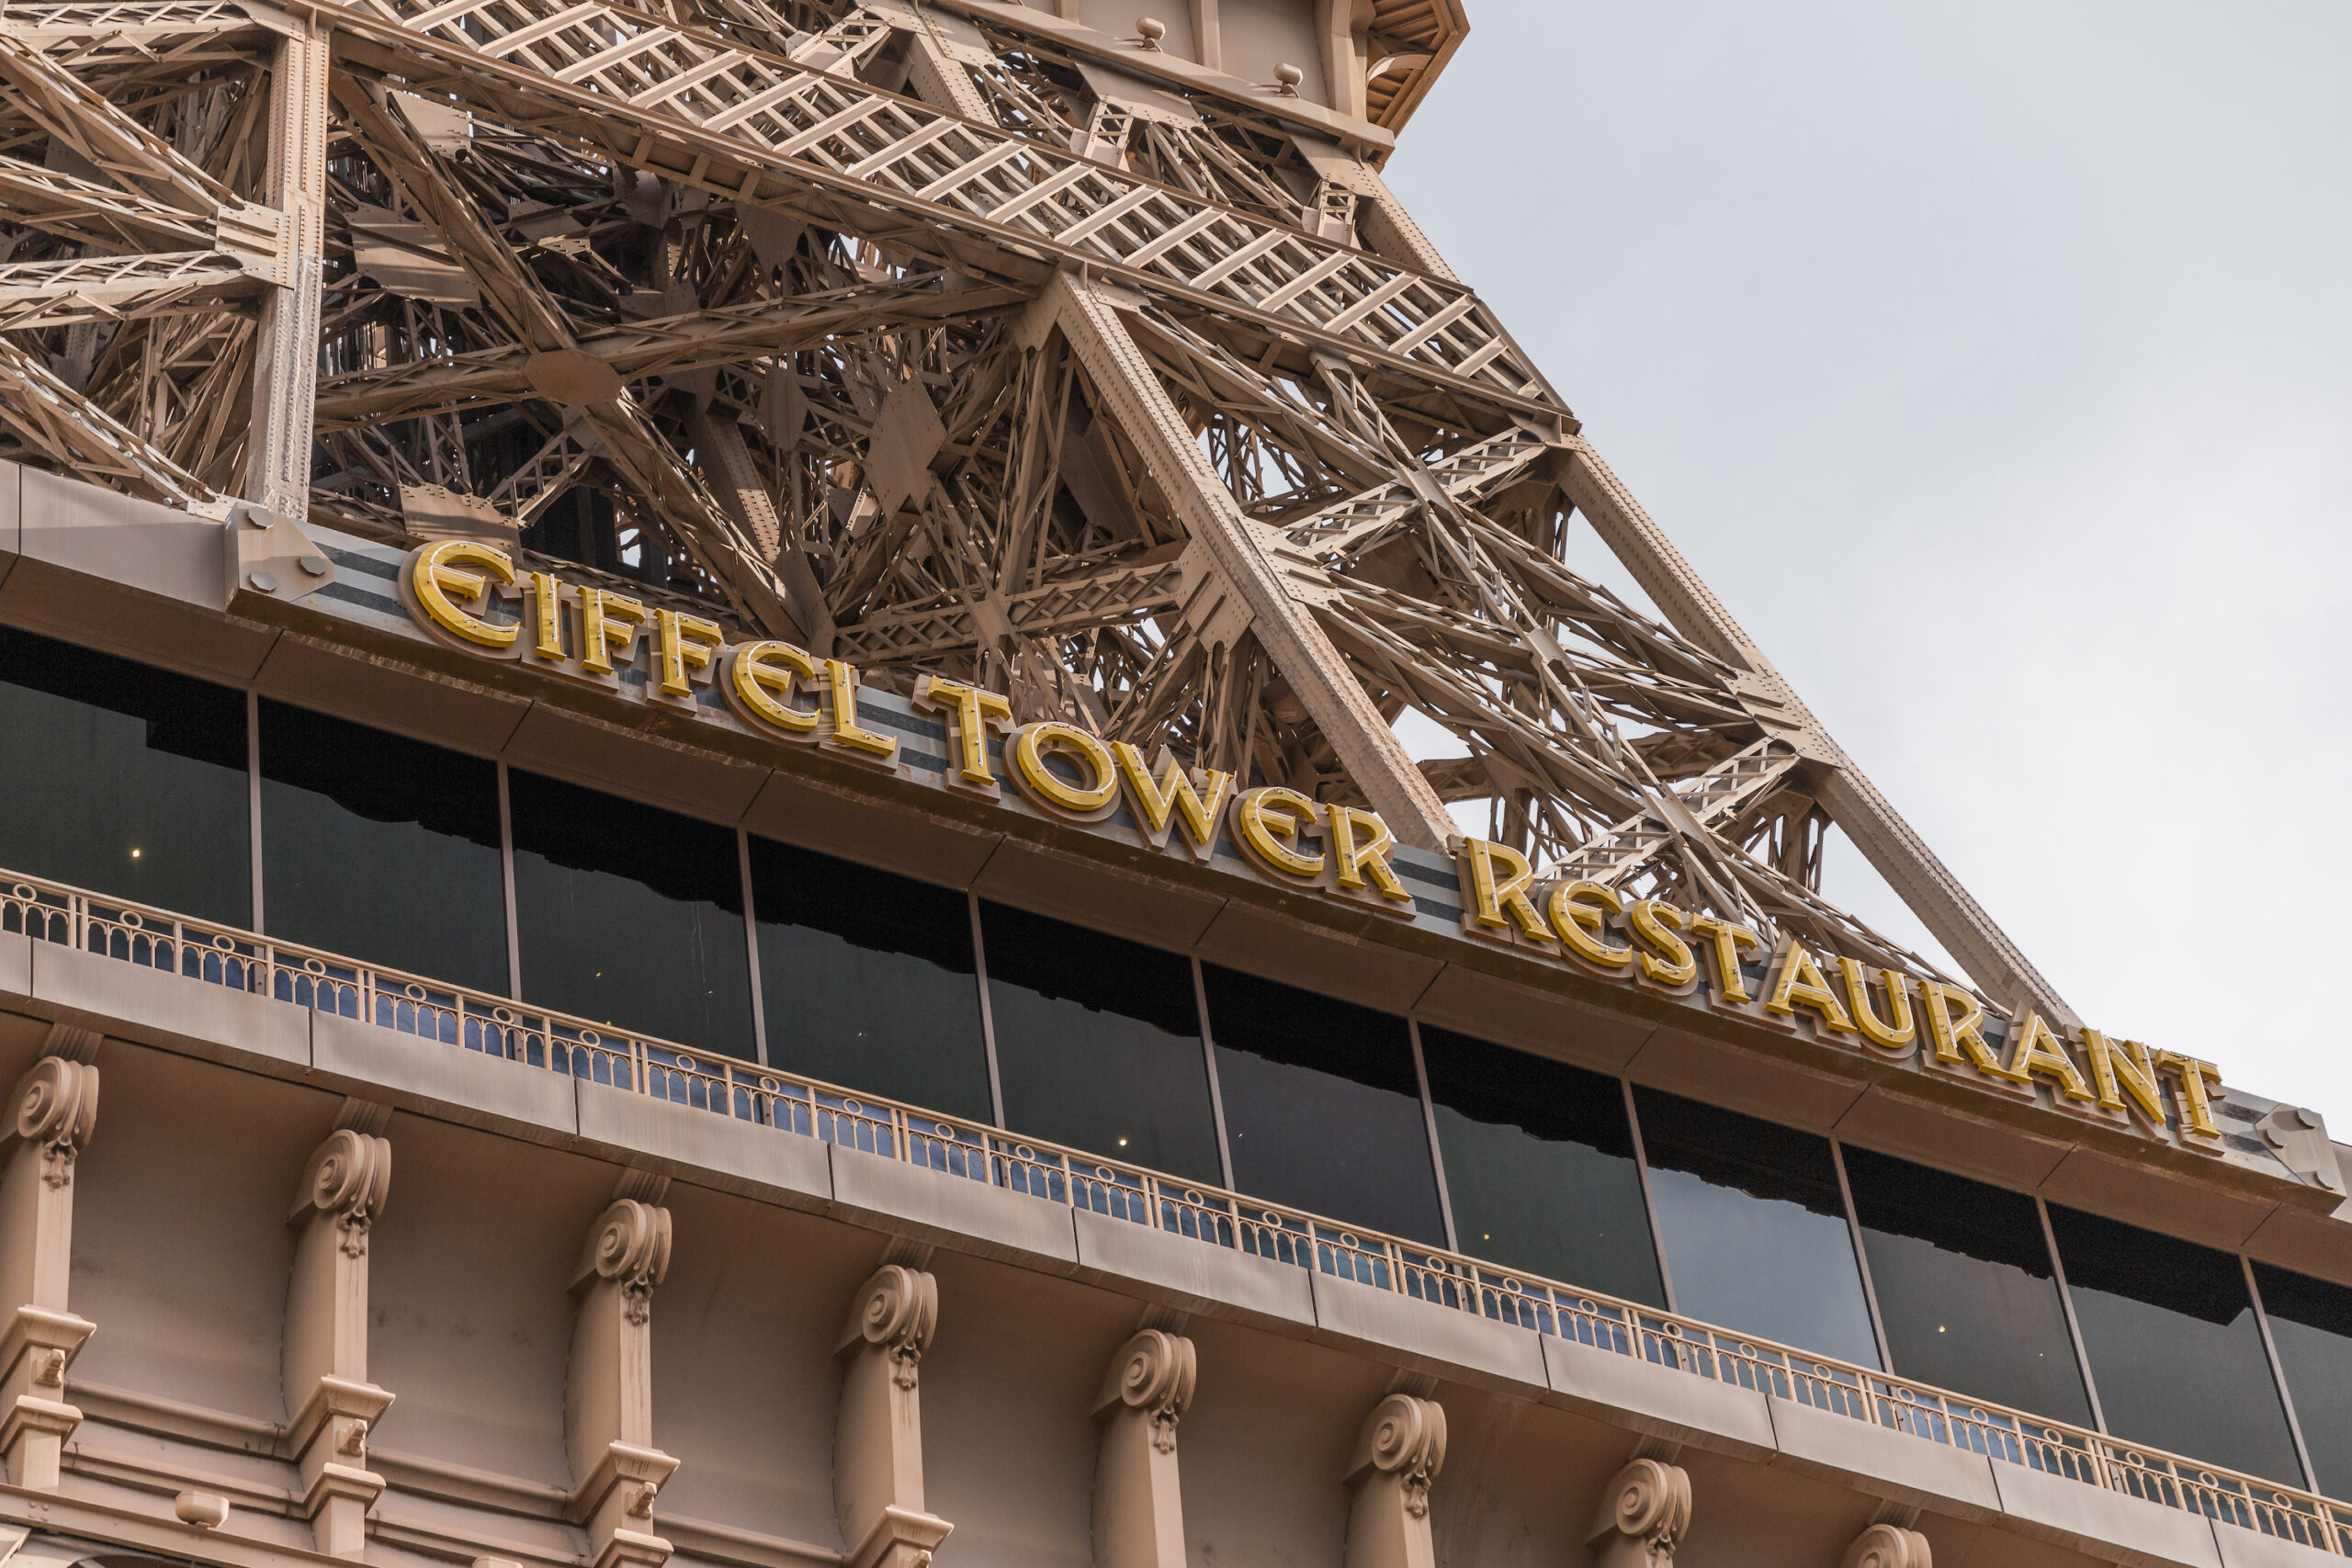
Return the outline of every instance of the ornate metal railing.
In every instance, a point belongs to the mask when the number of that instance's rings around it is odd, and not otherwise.
[[[2333,1552],[2352,1557],[2352,1506],[1879,1372],[1305,1213],[732,1059],[38,879],[0,873],[0,930],[365,1022],[445,1046],[469,1050],[862,1151],[1233,1250],[1275,1266],[1301,1268],[1720,1382]]]

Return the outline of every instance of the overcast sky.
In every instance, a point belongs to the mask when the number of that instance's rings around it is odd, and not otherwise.
[[[1588,435],[1850,753],[2089,1023],[2219,1061],[2231,1082],[2326,1112],[2335,1137],[2352,1142],[2352,969],[2344,934],[2352,845],[2346,658],[2352,608],[2352,7],[2338,4],[1622,5],[1469,0],[1474,32],[1404,135],[1389,179],[1449,261],[1493,304],[1582,420]],[[1893,934],[1927,940],[1849,844],[1835,844],[1827,891]]]

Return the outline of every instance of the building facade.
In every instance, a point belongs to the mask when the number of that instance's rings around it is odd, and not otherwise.
[[[1379,183],[1375,166],[1465,25],[1448,7],[1200,0],[1166,20],[989,4],[823,9],[184,5],[0,17],[0,68],[49,159],[7,158],[23,227],[80,249],[14,277],[0,532],[0,1069],[18,1087],[0,1173],[0,1562],[516,1568],[1433,1568],[1437,1564],[2294,1564],[2352,1553],[2350,1222],[2324,1119],[2234,1084],[2201,1044],[2113,1039],[2067,1008],[1892,813],[1633,502]],[[206,241],[233,259],[235,202],[278,215],[267,287],[96,280],[102,221],[164,228],[179,164],[231,193]],[[1967,974],[1900,951],[1818,896],[1832,821],[1923,911]],[[961,136],[1030,183],[922,235],[850,205],[948,199],[888,171]],[[197,441],[202,378],[158,367],[229,316],[243,434]],[[1623,557],[1652,603],[1630,606],[1561,565],[1571,517]],[[688,43],[717,53],[605,108],[567,93]],[[1447,716],[1469,755],[1416,766],[1388,731],[1403,707]],[[1102,263],[1071,259],[1090,235],[1179,198],[1203,204]],[[1269,224],[1170,282],[1146,270],[1222,222]],[[1029,208],[1116,175],[1091,211],[1008,239]],[[847,96],[797,133],[761,128],[790,93]],[[141,344],[152,418],[104,397]],[[823,138],[896,114],[862,162]],[[302,200],[327,228],[300,283]],[[1445,807],[1490,802],[1484,836]]]

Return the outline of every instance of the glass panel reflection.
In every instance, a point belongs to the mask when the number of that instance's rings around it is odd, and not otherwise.
[[[410,972],[503,995],[509,985],[495,763],[302,709],[266,700],[260,705],[265,917],[270,934]]]
[[[2260,1297],[2320,1491],[2339,1499],[2352,1493],[2352,1289],[2256,1262],[2254,1267]]]
[[[1444,1235],[1408,1025],[1399,1018],[1213,965],[1204,967],[1209,1017],[1237,1187],[1241,1192],[1439,1246]]]
[[[1007,1126],[1012,1130],[1213,1184],[1222,1181],[1190,959],[1012,908],[985,902],[981,905],[985,958]]]
[[[1827,1139],[1645,1088],[1634,1088],[1637,1112],[1663,1246],[1679,1311],[1702,1320],[1870,1367],[1880,1364]]]
[[[1906,1377],[2043,1416],[2087,1426],[2093,1423],[2036,1205],[2030,1197],[1849,1145],[1843,1153],[1894,1370]]]
[[[734,831],[541,776],[510,771],[516,901],[525,1000],[696,1047],[749,1058],[754,1052],[739,860]]]
[[[2300,1472],[2239,1262],[2230,1255],[2052,1203],[2049,1210],[2091,1372],[2111,1434],[2294,1485]]]
[[[236,691],[9,628],[0,628],[0,733],[8,736],[16,760],[0,820],[0,866],[232,926],[250,926],[252,887],[244,694]]]
[[[967,895],[753,836],[750,841],[757,939],[770,1058],[774,1065],[844,1087],[984,1122],[993,1120]]]
[[[1664,1303],[1621,1085],[1616,1078],[1424,1025],[1421,1037],[1441,1152],[1459,1243],[1464,1253],[1586,1288],[1661,1307]]]

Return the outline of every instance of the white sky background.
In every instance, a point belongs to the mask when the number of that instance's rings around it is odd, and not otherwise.
[[[1593,5],[1469,0],[1474,32],[1405,133],[1388,178],[1438,246],[1532,352],[1612,466],[1842,743],[2071,1003],[2099,1027],[2220,1061],[2231,1082],[2329,1113],[2335,1136],[2352,1140],[2352,965],[2340,928],[2352,874],[2346,666],[2352,603],[2352,8],[2339,4]],[[1928,939],[1849,844],[1834,842],[1827,892],[1893,935]],[[1580,525],[1583,569],[1600,549]]]

